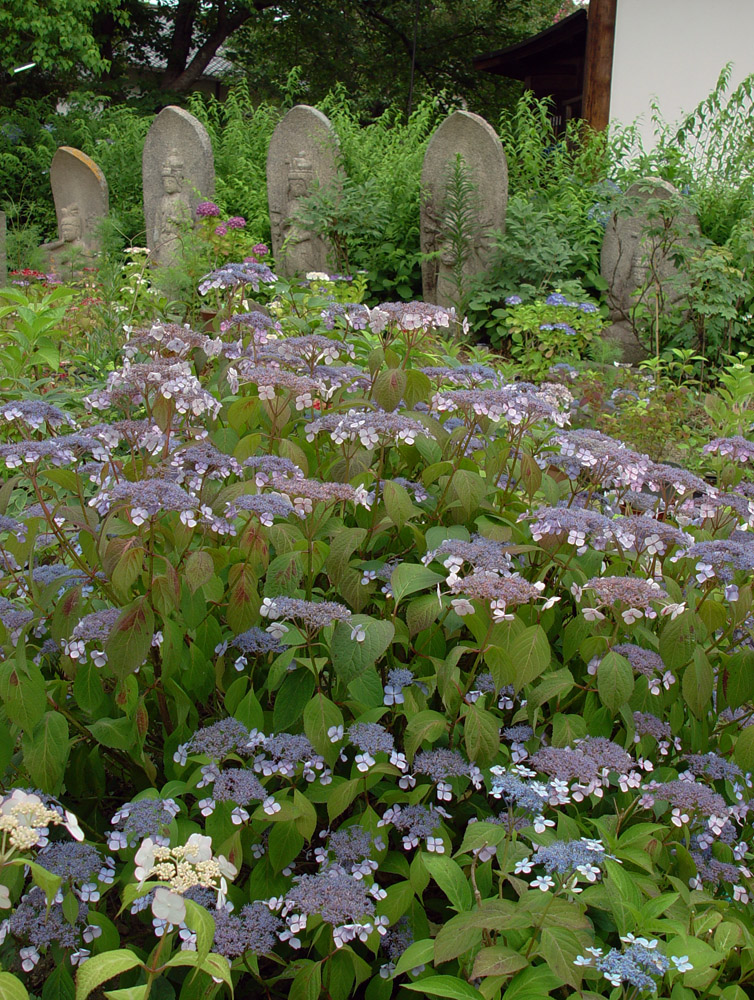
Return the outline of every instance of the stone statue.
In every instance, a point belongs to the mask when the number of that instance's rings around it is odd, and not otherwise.
[[[82,258],[91,258],[100,248],[100,237],[99,226],[108,213],[108,188],[103,173],[94,161],[80,150],[69,147],[58,147],[49,171],[58,224],[58,240],[44,245],[42,249],[47,253],[50,266],[57,272],[73,271]]]
[[[155,219],[155,227],[151,242],[158,260],[171,259],[175,255],[176,245],[182,235],[186,233],[192,224],[190,193],[185,189],[184,162],[177,150],[172,150],[164,162],[162,169],[162,180],[164,192],[159,204]]]
[[[311,191],[314,178],[314,167],[304,151],[302,151],[288,163],[288,177],[286,217],[279,217],[278,224],[281,243],[281,257],[285,262],[286,272],[292,274],[299,274],[316,269],[309,263],[320,254],[321,248],[316,244],[321,242],[314,234],[302,228],[296,217],[302,206],[302,201]]]
[[[421,249],[427,256],[422,265],[424,301],[446,306],[457,305],[472,277],[486,271],[493,250],[491,232],[504,231],[508,189],[507,161],[499,138],[492,127],[481,116],[458,110],[443,121],[430,140],[422,168]],[[450,218],[453,211],[449,196],[455,174],[463,183],[467,203],[462,238],[454,240],[449,231],[453,228]]]
[[[214,163],[210,139],[203,125],[191,114],[176,106],[170,106],[163,109],[154,120],[146,137],[142,159],[143,190],[147,245],[151,253],[151,260],[157,265],[171,265],[180,255],[182,237],[195,221],[195,208],[200,201],[210,199],[214,193]]]
[[[301,205],[301,200],[312,191],[315,183],[324,187],[337,181],[336,153],[337,139],[328,118],[316,109],[305,105],[297,105],[289,111],[276,128],[271,140],[267,160],[268,193],[273,253],[277,271],[288,278],[313,271],[327,271],[331,247],[317,235],[304,229],[294,218]]]
[[[620,346],[623,362],[636,364],[648,355],[636,333],[637,310],[643,305],[652,315],[655,309],[656,283],[660,285],[662,310],[667,311],[679,305],[686,292],[675,279],[679,272],[672,257],[678,248],[699,232],[699,222],[689,209],[680,205],[680,194],[672,184],[658,178],[648,177],[635,182],[625,194],[631,213],[615,213],[608,222],[601,252],[601,274],[608,286],[607,295],[611,324],[605,331],[604,337]],[[661,203],[678,202],[677,211],[673,214],[660,216]],[[665,228],[663,237],[651,233]]]
[[[83,247],[83,238],[82,225],[79,207],[75,204],[62,207],[60,214],[60,223],[59,221],[60,234],[63,242],[81,246]]]

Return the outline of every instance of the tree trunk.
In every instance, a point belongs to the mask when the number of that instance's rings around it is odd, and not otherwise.
[[[197,10],[197,0],[180,0],[176,13],[170,50],[167,60],[167,65],[160,84],[162,89],[174,89],[173,82],[179,78],[185,70],[190,52]]]
[[[228,17],[225,0],[219,0],[216,25],[189,62],[189,57],[196,15],[197,0],[180,0],[175,25],[172,48],[167,67],[160,84],[162,90],[185,92],[197,82],[223,43],[254,14],[276,5],[279,0],[257,0],[242,7]]]

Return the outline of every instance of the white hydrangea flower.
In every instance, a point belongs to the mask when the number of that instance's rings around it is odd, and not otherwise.
[[[159,919],[164,920],[176,926],[184,922],[186,915],[186,907],[185,902],[181,895],[171,891],[164,887],[158,887],[155,891],[151,908],[153,915]]]

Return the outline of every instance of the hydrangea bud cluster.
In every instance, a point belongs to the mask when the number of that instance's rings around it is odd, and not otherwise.
[[[315,849],[315,858],[322,867],[336,866],[344,870],[358,880],[372,875],[378,868],[378,862],[372,857],[373,853],[385,851],[385,844],[379,836],[375,837],[359,825],[351,825],[328,834],[322,833],[326,838],[325,845]]]
[[[615,577],[605,576],[590,578],[582,588],[574,585],[574,596],[581,603],[585,591],[592,591],[598,600],[597,606],[582,606],[582,612],[587,620],[598,621],[605,617],[600,608],[611,610],[617,608],[620,617],[626,625],[631,625],[643,617],[650,619],[657,618],[656,604],[663,604],[662,615],[670,614],[675,618],[686,606],[669,603],[667,593],[655,580],[636,577]]]
[[[21,425],[26,429],[34,431],[46,429],[55,430],[67,423],[70,427],[77,427],[74,419],[55,405],[39,400],[17,400],[0,405],[0,418],[7,423]]]
[[[375,917],[374,899],[385,894],[375,885],[368,887],[364,881],[334,867],[329,867],[316,874],[305,874],[296,877],[282,904],[281,915],[285,918],[289,944],[295,948],[300,947],[300,941],[297,935],[307,928],[308,916],[318,916],[333,927],[333,939],[337,949],[356,939],[366,941],[374,929],[383,935],[389,922],[386,917]]]
[[[120,850],[134,847],[148,837],[158,846],[167,846],[169,842],[169,827],[180,811],[179,805],[172,798],[143,798],[125,804],[119,807],[110,820],[114,829],[108,834],[108,846],[110,850]]]
[[[604,976],[613,987],[629,986],[638,991],[654,993],[657,989],[657,979],[662,977],[672,967],[679,971],[689,971],[694,967],[688,960],[688,956],[672,957],[670,960],[658,950],[658,941],[630,935],[621,939],[627,946],[623,951],[613,948],[606,954],[599,948],[586,949],[591,957],[578,956],[575,963],[581,966],[593,966]]]
[[[332,505],[339,502],[345,502],[370,508],[369,494],[363,486],[355,487],[345,483],[335,483],[321,482],[312,479],[273,475],[270,480],[269,487],[289,498],[298,514],[303,515],[311,514],[316,504]]]
[[[667,669],[659,653],[632,643],[619,643],[612,647],[612,651],[626,658],[635,673],[646,677],[649,691],[653,696],[658,696],[665,690],[669,690],[676,681],[674,674]],[[596,658],[588,664],[588,674],[596,675],[601,659]]]
[[[220,356],[222,348],[222,341],[194,331],[187,325],[181,325],[174,323],[155,323],[152,327],[130,331],[123,349],[124,357],[131,360],[139,353],[149,354],[153,357],[168,355],[174,355],[179,358],[186,358],[193,350],[201,350],[208,358]]]
[[[240,263],[228,263],[205,275],[198,284],[199,295],[206,295],[211,289],[233,289],[239,287],[250,287],[257,293],[263,285],[271,285],[277,282],[277,277],[266,264],[250,259]]]
[[[90,955],[91,949],[84,946],[91,944],[101,933],[101,927],[88,922],[89,906],[80,899],[72,921],[63,911],[62,894],[49,905],[44,892],[39,887],[34,887],[22,897],[11,916],[0,924],[0,941],[4,940],[8,933],[19,943],[27,942],[18,949],[21,968],[27,973],[32,971],[50,949],[66,949],[71,955],[71,961],[74,966],[82,964]]]
[[[178,925],[186,916],[186,908],[182,898],[186,891],[197,886],[213,890],[217,893],[218,906],[222,906],[227,894],[227,880],[235,878],[238,870],[223,855],[213,856],[212,838],[193,832],[182,846],[171,847],[157,844],[149,838],[144,839],[135,856],[135,878],[140,884],[153,877],[166,885],[155,890],[152,906],[154,916]]]
[[[392,327],[403,332],[420,331],[424,333],[434,330],[446,330],[457,322],[455,310],[425,302],[411,301],[413,302],[382,302],[371,310],[369,324],[372,331],[379,334]]]
[[[550,800],[552,804],[564,804],[570,801],[580,802],[591,796],[601,799],[613,778],[623,791],[641,786],[641,765],[622,748],[608,739],[600,737],[585,737],[572,747],[542,747],[530,756],[529,763],[534,770],[526,772],[532,777],[541,772],[550,776],[552,788]]]
[[[334,443],[341,445],[347,442],[359,441],[364,448],[373,449],[390,443],[413,445],[418,437],[432,437],[431,432],[416,419],[403,415],[378,411],[350,410],[343,414],[335,414],[317,419],[306,425],[307,440],[314,441],[318,434],[327,432]]]
[[[64,809],[49,799],[45,800],[38,794],[20,789],[15,789],[0,800],[0,829],[11,848],[23,852],[35,847],[45,847],[50,826],[64,826],[75,840],[83,842],[84,836],[76,818],[70,811]]]
[[[370,322],[370,310],[361,303],[342,303],[332,302],[320,312],[325,329],[332,330],[342,323],[348,329],[358,331],[366,329]]]
[[[596,882],[602,874],[602,866],[606,857],[616,860],[612,855],[608,855],[601,841],[582,837],[580,840],[564,841],[555,841],[545,846],[538,846],[533,856],[523,858],[516,863],[514,870],[516,874],[530,874],[535,866],[544,868],[546,874],[536,876],[532,881],[532,885],[543,892],[555,888],[558,882],[571,893],[578,893],[583,890],[578,886],[579,881],[590,883]]]
[[[715,438],[702,447],[703,454],[715,455],[721,457],[728,458],[737,463],[744,464],[754,459],[754,443],[737,434],[736,436]]]
[[[441,828],[443,819],[450,819],[450,814],[441,807],[432,805],[428,806],[418,804],[405,806],[397,805],[388,808],[378,823],[379,827],[392,826],[402,835],[402,847],[407,851],[418,847],[422,840],[429,853],[445,854],[445,846],[442,836],[437,835]]]
[[[569,423],[568,409],[572,400],[570,393],[564,387],[547,384],[537,387],[527,383],[514,383],[499,389],[464,389],[442,390],[433,395],[430,407],[439,413],[454,412],[461,414],[468,425],[473,427],[478,418],[485,418],[494,423],[505,421],[515,427],[528,426],[539,421],[546,421],[559,427],[565,426]]]
[[[427,552],[422,560],[426,566],[435,561],[439,561],[448,571],[447,584],[452,585],[458,581],[461,569],[466,565],[483,573],[504,576],[512,576],[512,557],[509,551],[510,545],[479,535],[473,535],[469,541],[453,538],[446,539],[437,548]]]
[[[335,602],[316,602],[282,596],[275,598],[264,598],[259,613],[272,623],[267,631],[279,639],[289,631],[282,623],[286,620],[291,620],[301,624],[309,632],[314,633],[337,622],[348,622],[351,617],[351,610]]]
[[[488,602],[495,621],[503,621],[511,617],[508,609],[543,598],[544,584],[532,584],[517,574],[504,577],[482,570],[475,570],[463,577],[454,579],[450,587],[451,594],[462,594],[464,599],[452,601],[454,610],[461,616],[472,613],[474,609],[470,602],[475,599]],[[554,604],[553,599],[548,600]]]
[[[429,751],[422,751],[415,756],[412,766],[413,775],[427,775],[436,787],[436,794],[438,801],[451,801],[453,797],[452,786],[449,779],[454,778],[466,778],[470,780],[474,788],[478,789],[482,787],[482,774],[477,765],[467,762],[459,751],[442,748]]]

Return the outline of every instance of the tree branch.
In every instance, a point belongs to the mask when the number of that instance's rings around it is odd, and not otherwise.
[[[276,5],[277,0],[256,0],[252,3],[239,9],[231,15],[227,16],[225,0],[221,0],[218,4],[217,22],[214,28],[198,49],[188,65],[187,61],[190,47],[185,51],[183,61],[176,74],[172,75],[166,70],[161,83],[161,89],[179,92],[188,90],[199,78],[224,42],[256,13]],[[183,4],[195,7],[197,0],[182,0]],[[176,32],[179,26],[176,18]]]
[[[357,10],[360,16],[365,17],[377,22],[387,28],[389,32],[398,38],[406,51],[409,60],[413,59],[413,39],[404,32],[385,15],[376,9],[374,0],[367,0],[362,4],[358,5]],[[417,58],[414,63],[415,70],[431,85],[432,81],[429,75]]]
[[[170,49],[167,59],[167,64],[161,84],[164,90],[167,87],[185,71],[191,47],[197,11],[197,0],[179,0],[175,18]]]

